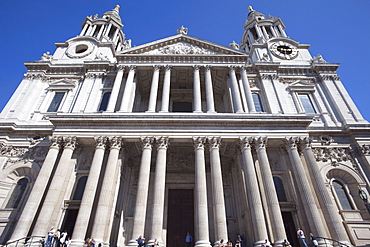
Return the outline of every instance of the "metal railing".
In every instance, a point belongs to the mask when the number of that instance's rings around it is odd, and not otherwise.
[[[334,239],[327,238],[323,237],[315,237],[317,241],[318,241],[320,245],[325,244],[325,246],[332,247],[351,247],[350,245],[343,243]]]
[[[6,244],[2,245],[0,245],[0,247],[17,247],[32,246],[39,245],[37,246],[44,247],[45,245],[45,236],[29,236],[25,237],[8,242]],[[35,240],[36,239],[38,240]]]

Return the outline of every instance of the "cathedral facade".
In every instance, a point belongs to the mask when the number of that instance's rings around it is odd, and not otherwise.
[[[79,35],[57,45],[54,54],[45,53],[39,61],[26,62],[27,73],[0,115],[0,244],[24,244],[37,245],[51,227],[67,231],[73,246],[83,246],[86,238],[93,238],[103,246],[137,246],[137,237],[144,236],[147,243],[170,247],[185,246],[185,234],[193,235],[192,247],[209,247],[230,239],[235,245],[238,234],[243,237],[242,247],[262,246],[266,240],[274,246],[282,246],[285,239],[295,246],[301,245],[297,236],[298,227],[304,231],[308,243],[310,233],[317,237],[320,246],[332,245],[365,246],[370,243],[370,209],[368,196],[370,191],[370,124],[365,120],[348,94],[336,72],[340,64],[326,62],[322,56],[312,57],[308,51],[309,45],[300,43],[288,37],[282,19],[259,13],[250,6],[240,45],[234,42],[228,47],[188,35],[187,27],[180,26],[176,35],[138,46],[131,46],[131,40],[126,40],[118,7],[103,14],[86,17]]]

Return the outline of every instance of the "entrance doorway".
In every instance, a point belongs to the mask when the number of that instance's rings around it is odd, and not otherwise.
[[[295,227],[293,216],[291,212],[282,212],[283,222],[284,220],[284,226],[287,238],[291,245],[292,246],[300,246],[300,244],[298,240],[296,232],[297,230],[296,225]]]
[[[194,240],[194,198],[192,189],[170,189],[168,192],[168,204],[167,227],[167,236],[166,245],[169,246],[185,247],[185,237],[188,231],[192,235]]]

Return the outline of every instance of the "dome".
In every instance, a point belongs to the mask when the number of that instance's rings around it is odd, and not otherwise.
[[[114,19],[115,19],[121,23],[121,19],[119,14],[119,10],[120,6],[119,5],[115,5],[117,6],[112,10],[105,12],[102,16],[102,18],[106,18],[108,16]]]

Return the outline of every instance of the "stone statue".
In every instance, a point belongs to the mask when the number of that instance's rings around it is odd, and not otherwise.
[[[43,54],[40,60],[43,61],[51,61],[53,57],[54,56],[50,55],[50,52],[47,52]]]
[[[180,29],[177,30],[178,35],[179,34],[183,34],[187,35],[188,31],[188,28],[187,28],[182,25],[181,25]]]
[[[239,43],[238,45],[235,41],[231,41],[233,42],[229,44],[229,47],[235,49],[235,50],[239,50]]]

